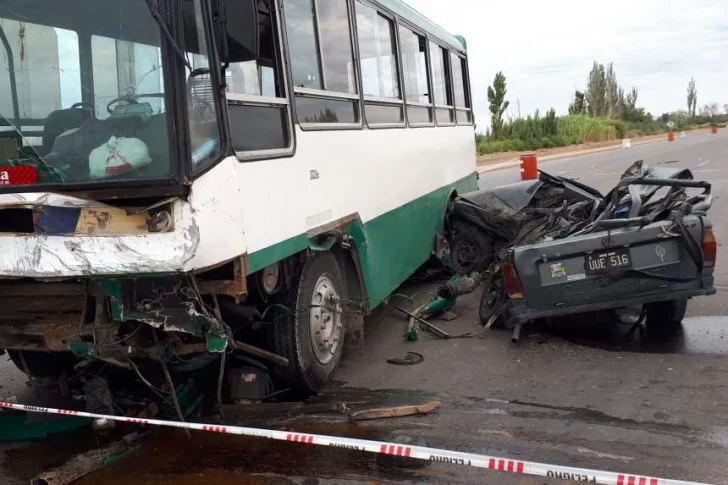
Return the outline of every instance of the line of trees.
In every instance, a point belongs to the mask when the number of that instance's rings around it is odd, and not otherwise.
[[[505,75],[499,71],[495,76],[493,83],[487,90],[491,120],[491,125],[484,136],[477,136],[478,153],[492,153],[513,150],[531,150],[564,146],[582,143],[586,141],[601,141],[616,138],[617,130],[608,120],[581,115],[558,117],[553,107],[543,115],[537,110],[533,115],[521,116],[519,108],[517,116],[504,120],[504,115],[511,103],[506,99],[507,85]]]
[[[557,116],[553,107],[542,116],[537,109],[533,115],[521,116],[519,102],[516,116],[504,118],[510,106],[507,96],[507,81],[502,71],[495,75],[492,85],[487,87],[487,95],[491,117],[491,124],[484,135],[477,135],[478,150],[481,154],[512,150],[530,150],[654,134],[668,131],[668,122],[672,121],[676,129],[686,129],[709,123],[728,122],[728,104],[722,105],[726,115],[720,115],[718,103],[704,104],[698,112],[696,80],[691,76],[687,91],[687,111],[664,113],[656,119],[642,107],[637,106],[639,92],[636,87],[626,88],[619,83],[613,63],[605,65],[595,61],[587,77],[586,87],[582,90],[576,90],[566,116]]]
[[[688,83],[686,99],[687,110],[681,110],[669,113],[662,113],[659,120],[665,123],[672,121],[676,129],[682,129],[693,126],[699,126],[709,124],[724,123],[728,122],[728,103],[723,105],[723,114],[719,104],[715,102],[704,104],[698,109],[698,94],[695,80],[693,76]]]
[[[719,104],[716,102],[705,104],[701,107],[699,113],[697,110],[697,92],[696,83],[694,77],[691,77],[687,90],[687,112],[690,118],[704,122],[713,121],[717,121],[717,119],[722,117]],[[728,116],[728,103],[723,105],[724,114]]]
[[[619,84],[613,63],[609,63],[606,67],[602,64],[595,61],[587,79],[587,88],[583,91],[577,90],[574,95],[574,100],[569,106],[568,113],[574,115],[587,115],[593,117],[603,117],[611,119],[619,119],[629,122],[643,122],[652,120],[652,115],[643,108],[637,108],[638,88],[632,87],[626,92],[624,87]]]

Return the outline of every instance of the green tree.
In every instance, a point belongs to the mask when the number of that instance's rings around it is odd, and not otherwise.
[[[568,112],[570,115],[574,115],[587,114],[587,109],[585,97],[585,93],[576,89],[574,97],[574,101],[569,105]]]
[[[491,115],[491,133],[494,140],[500,140],[503,123],[503,114],[507,109],[510,103],[505,98],[507,92],[506,85],[506,78],[500,70],[495,76],[492,86],[488,86],[487,91],[487,95],[489,103],[489,108]]]
[[[697,92],[694,77],[692,77],[688,85],[687,94],[687,99],[688,111],[693,118],[696,116],[697,96]]]
[[[613,65],[613,63],[609,63],[606,69],[605,76],[605,101],[606,113],[609,118],[617,119],[621,117],[622,106],[620,103],[620,95],[621,89],[618,83]]]
[[[588,114],[594,117],[602,117],[607,114],[606,105],[606,76],[605,69],[603,65],[595,61],[589,75],[586,96],[588,107]]]
[[[628,109],[632,110],[636,108],[636,106],[638,95],[638,90],[636,87],[632,87],[630,91],[627,95],[625,99],[626,105]]]
[[[670,114],[670,120],[674,121],[677,129],[682,129],[690,124],[691,116],[689,112],[685,111],[677,111]]]
[[[627,121],[636,122],[643,121],[644,117],[644,108],[637,108],[638,89],[636,87],[632,87],[628,93],[623,97],[621,119]]]

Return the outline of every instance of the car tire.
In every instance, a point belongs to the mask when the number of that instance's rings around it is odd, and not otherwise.
[[[453,237],[449,243],[452,269],[460,273],[469,274],[473,272],[482,272],[488,269],[495,257],[493,247],[488,237],[474,227],[468,225],[466,230],[459,232]]]
[[[50,352],[28,351],[12,350],[8,349],[7,352],[11,360],[18,369],[26,374],[26,368],[23,362],[23,357],[27,366],[27,372],[30,377],[41,378],[57,378],[67,371],[72,370],[78,360],[69,352]]]
[[[500,311],[507,298],[504,280],[500,272],[492,275],[488,281],[483,285],[483,292],[479,306],[479,320],[482,325],[487,325],[496,312]],[[490,326],[493,328],[505,328],[505,319],[503,315],[498,315]]]
[[[322,390],[331,379],[339,364],[343,354],[347,315],[343,311],[343,299],[347,293],[341,265],[336,256],[329,252],[319,253],[305,263],[301,270],[298,285],[294,285],[283,293],[283,304],[292,311],[281,316],[270,332],[272,339],[271,346],[275,352],[287,358],[290,363],[288,368],[282,370],[281,375],[293,389],[308,394],[314,394]]]
[[[684,318],[687,310],[688,299],[680,299],[675,300],[646,304],[647,314],[647,324],[656,328],[674,326],[680,324]]]

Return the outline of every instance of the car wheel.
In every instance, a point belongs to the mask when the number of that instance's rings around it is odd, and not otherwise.
[[[684,318],[686,313],[688,300],[686,299],[675,300],[653,303],[646,305],[647,313],[647,324],[656,327],[666,327],[680,324]]]
[[[503,328],[505,324],[503,316],[496,314],[501,310],[507,299],[504,280],[499,270],[490,278],[483,287],[484,288],[479,307],[479,317],[481,324],[486,325],[492,318],[496,318],[491,326],[495,328]]]
[[[272,327],[273,350],[289,359],[290,363],[282,375],[294,389],[307,393],[317,393],[330,381],[341,360],[343,352],[347,318],[343,310],[343,299],[346,294],[342,269],[337,257],[331,253],[320,253],[303,265],[297,287],[291,288],[284,297],[285,306],[293,310]]]
[[[450,240],[451,265],[454,270],[461,273],[468,274],[475,272],[483,272],[491,265],[494,259],[494,253],[492,245],[487,236],[474,228],[472,228],[464,232],[460,232]]]

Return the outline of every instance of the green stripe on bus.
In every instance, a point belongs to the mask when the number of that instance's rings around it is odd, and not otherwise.
[[[445,186],[384,214],[364,224],[351,224],[347,232],[351,235],[359,249],[361,267],[368,297],[372,309],[378,306],[400,285],[431,257],[436,243],[436,234],[443,232],[444,212],[447,197],[454,187],[459,194],[477,190],[477,177],[474,173],[452,184]],[[248,262],[250,274],[304,250],[308,247],[308,239],[302,234],[250,254]]]
[[[308,239],[304,233],[250,254],[248,260],[248,275],[261,270],[274,263],[298,253],[308,248]]]

